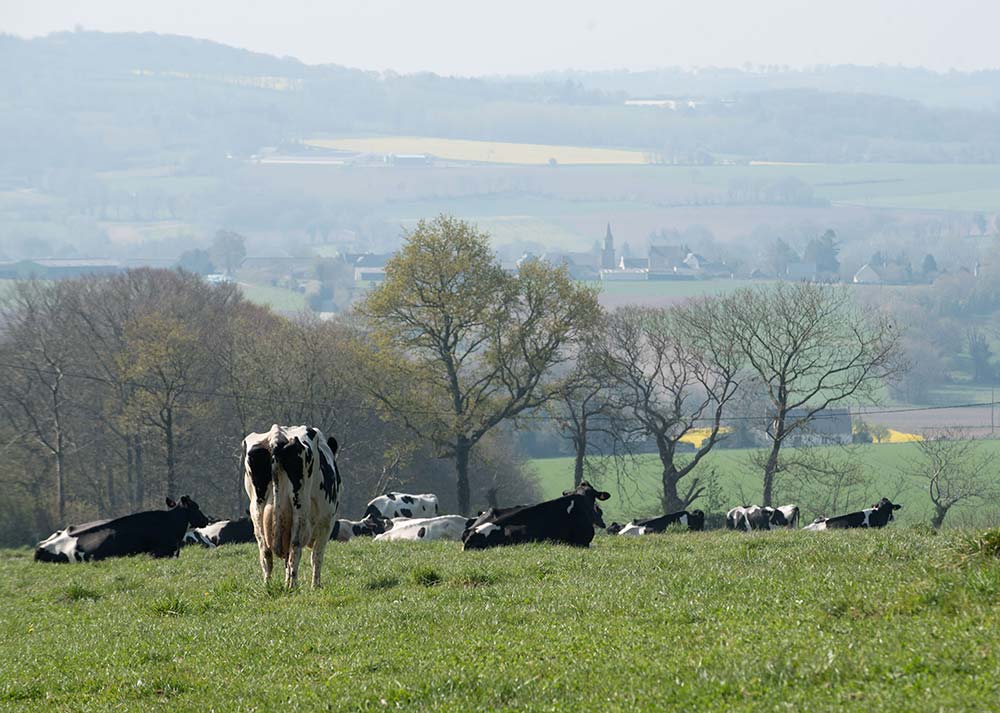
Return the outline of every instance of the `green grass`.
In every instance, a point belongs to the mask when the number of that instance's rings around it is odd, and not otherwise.
[[[935,535],[894,527],[883,531],[823,533],[785,532],[750,536],[726,532],[672,534],[636,539],[598,536],[589,551],[547,544],[465,553],[457,543],[423,543],[417,546],[357,541],[327,548],[323,590],[286,592],[260,585],[254,545],[185,550],[179,559],[132,558],[87,565],[34,564],[27,551],[0,551],[0,637],[0,708],[6,711],[67,710],[498,710],[993,710],[1000,699],[1000,660],[995,638],[1000,622],[1000,560],[971,553],[960,533]]]
[[[904,506],[895,516],[902,525],[929,523],[933,509],[925,483],[908,471],[907,460],[916,458],[917,448],[911,443],[856,445],[854,453],[863,468],[864,484],[853,488],[847,498],[859,508],[868,506],[882,496],[888,496]],[[611,475],[598,482],[617,496],[603,506],[606,522],[624,522],[634,518],[662,513],[659,505],[661,468],[659,458],[653,454],[644,454],[637,459],[638,466],[629,476],[622,491],[617,488]],[[751,449],[716,449],[703,459],[693,474],[703,476],[714,470],[718,477],[720,504],[713,509],[723,512],[730,507],[748,502],[759,502],[762,490],[761,473],[750,463]],[[573,458],[547,458],[534,460],[529,463],[537,475],[544,498],[556,497],[572,484]],[[948,514],[945,524],[996,523],[999,513],[993,503],[967,502],[955,506]],[[819,512],[815,503],[801,502],[803,524],[820,515],[834,515],[839,513]],[[1000,460],[1000,441],[987,441],[983,444]],[[704,500],[694,504],[709,512],[714,508]],[[777,488],[779,498],[784,502],[781,492],[782,483],[780,475]],[[677,462],[685,462],[683,454]]]
[[[240,287],[244,295],[249,301],[269,307],[275,310],[286,312],[298,312],[306,309],[307,305],[305,296],[301,293],[283,288],[247,283],[240,283]]]

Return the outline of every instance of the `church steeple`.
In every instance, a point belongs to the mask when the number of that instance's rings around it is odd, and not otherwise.
[[[616,265],[615,256],[614,239],[609,222],[607,225],[603,248],[601,256],[601,263],[602,269],[614,269]]]

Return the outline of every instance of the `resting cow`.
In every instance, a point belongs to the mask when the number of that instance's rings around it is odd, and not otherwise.
[[[790,524],[783,509],[766,506],[746,505],[732,508],[726,515],[725,524],[727,529],[735,529],[748,532],[756,530],[769,530],[789,526]],[[784,506],[794,508],[797,516],[797,506]]]
[[[373,499],[368,504],[364,516],[376,515],[386,518],[407,517],[405,518],[432,517],[438,515],[438,499],[436,494],[421,494],[417,495],[395,492],[391,492]]]
[[[336,519],[330,538],[333,541],[347,542],[355,537],[372,537],[382,534],[393,526],[392,520],[374,515],[368,515],[361,520],[355,521],[344,519]]]
[[[146,553],[156,557],[177,556],[186,532],[190,527],[201,527],[209,523],[195,501],[184,495],[178,503],[169,498],[166,499],[167,510],[144,511],[113,519],[103,520],[68,527],[55,533],[37,545],[34,557],[35,561],[58,562],[81,562]]]
[[[483,549],[497,546],[545,541],[561,542],[584,547],[589,546],[594,536],[594,526],[605,527],[597,500],[607,500],[611,494],[593,488],[590,484],[584,481],[574,490],[565,491],[562,497],[529,506],[497,509],[491,508],[474,520],[463,534],[464,549]]]
[[[230,544],[250,543],[255,541],[253,527],[249,516],[233,520],[222,520],[210,523],[206,526],[192,529],[185,534],[185,543],[200,544],[206,547],[215,547]]]
[[[383,533],[376,536],[374,541],[391,541],[406,540],[415,541],[448,540],[459,541],[467,527],[476,521],[461,515],[445,515],[431,518],[397,518],[392,521],[392,527]]]
[[[883,497],[880,501],[871,507],[864,510],[830,518],[818,518],[812,523],[803,528],[805,530],[816,531],[832,529],[881,528],[885,526],[894,519],[893,512],[900,509],[901,505],[895,504]]]
[[[662,533],[671,525],[678,524],[686,527],[690,531],[700,531],[704,530],[705,513],[700,510],[685,511],[685,510],[652,518],[634,519],[628,524],[624,526],[614,523],[608,528],[608,532],[622,536],[633,536]]]
[[[296,583],[302,547],[311,547],[312,587],[319,587],[324,549],[331,536],[341,488],[341,478],[334,458],[338,445],[334,438],[327,439],[319,429],[305,426],[283,427],[276,424],[266,433],[251,433],[243,441],[244,486],[250,499],[250,510],[264,581],[269,581],[275,556],[285,562],[285,585],[291,588]]]

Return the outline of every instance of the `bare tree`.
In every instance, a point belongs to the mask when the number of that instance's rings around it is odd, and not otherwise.
[[[810,283],[777,283],[770,286],[739,290],[724,297],[725,333],[755,375],[755,386],[766,393],[770,410],[766,432],[770,447],[763,468],[763,504],[771,505],[781,449],[791,435],[804,431],[831,405],[854,401],[872,401],[883,384],[903,368],[899,345],[900,334],[886,314],[858,305],[844,288]]]
[[[983,442],[971,439],[967,433],[955,429],[943,431],[933,437],[916,443],[917,456],[906,460],[905,470],[918,478],[926,484],[930,498],[934,506],[934,513],[931,523],[934,528],[939,528],[953,506],[966,501],[982,501],[995,498],[999,493],[993,481],[992,468],[995,459],[993,452],[983,447]]]
[[[627,395],[607,377],[594,344],[591,340],[581,350],[571,373],[557,394],[546,406],[546,411],[553,420],[556,430],[573,445],[574,457],[573,485],[577,486],[584,480],[585,470],[600,470],[587,476],[592,481],[605,474],[609,461],[621,475],[631,458],[635,437],[641,430],[634,419],[629,418]],[[600,456],[596,461],[590,456]]]
[[[704,493],[704,484],[693,476],[682,495],[678,487],[722,437],[721,425],[724,409],[737,391],[739,365],[736,354],[721,329],[722,314],[716,301],[704,299],[693,301],[682,307],[659,309],[632,307],[621,308],[607,318],[604,328],[605,335],[599,358],[605,371],[626,397],[629,409],[646,434],[654,439],[662,466],[662,505],[665,513],[683,509]],[[677,458],[679,445],[686,435],[699,428],[709,431],[689,461],[681,465]]]

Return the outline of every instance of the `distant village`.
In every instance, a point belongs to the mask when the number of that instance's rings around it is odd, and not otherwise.
[[[738,269],[723,260],[707,258],[684,243],[668,244],[651,240],[644,256],[633,256],[627,244],[619,251],[609,222],[602,244],[596,242],[590,251],[551,251],[540,254],[525,253],[515,261],[504,263],[504,268],[514,273],[525,260],[540,259],[555,265],[563,265],[574,279],[587,282],[686,281],[713,279],[748,279],[801,281],[830,283],[849,282],[860,285],[905,285],[930,283],[946,271],[940,270],[933,255],[927,254],[916,268],[903,256],[892,257],[876,253],[849,278],[841,274],[829,237],[825,254],[821,237],[816,249],[807,248],[803,257],[783,243],[786,252],[778,265]],[[69,259],[40,259],[0,262],[0,279],[36,279],[53,280],[73,278],[85,275],[110,275],[136,267],[176,267],[176,260],[124,260],[73,258]],[[283,287],[308,294],[318,281],[315,269],[316,257],[283,255],[247,255],[239,264],[240,277],[251,276],[254,283]],[[342,275],[353,274],[353,281],[361,285],[382,281],[392,253],[381,253],[341,251],[332,259],[342,267]],[[234,276],[219,272],[204,275],[208,282],[231,281]],[[979,267],[979,262],[958,268],[956,272],[978,277]]]

